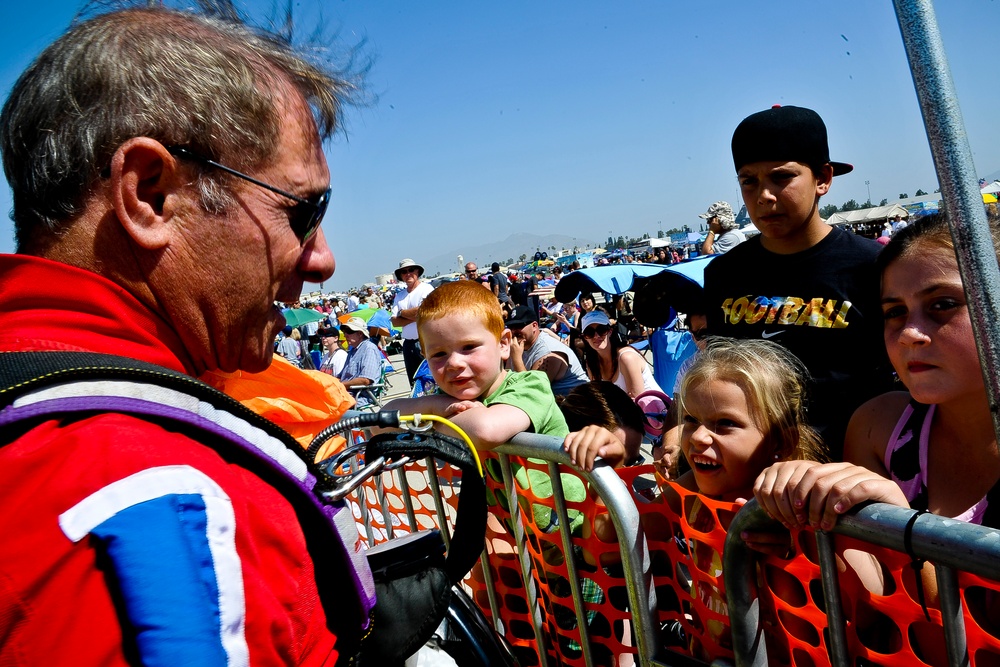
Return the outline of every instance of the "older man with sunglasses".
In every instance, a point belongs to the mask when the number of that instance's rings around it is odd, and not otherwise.
[[[0,355],[24,360],[32,372],[70,358],[54,351],[87,352],[100,365],[117,363],[163,380],[138,385],[132,377],[59,386],[80,407],[0,428],[0,534],[0,577],[6,615],[0,622],[0,663],[320,665],[355,655],[373,598],[370,574],[354,554],[357,537],[336,530],[332,505],[321,511],[309,486],[311,463],[287,433],[225,401],[194,378],[208,371],[261,372],[271,364],[275,336],[286,324],[277,302],[296,302],[305,282],[321,282],[333,275],[334,259],[320,225],[330,197],[330,176],[323,150],[355,85],[337,76],[335,63],[322,64],[293,50],[289,36],[247,26],[221,2],[211,16],[153,6],[100,13],[76,23],[32,64],[16,82],[0,114],[0,150],[11,191],[18,253],[0,257]],[[7,363],[2,369],[6,386],[14,387]]]

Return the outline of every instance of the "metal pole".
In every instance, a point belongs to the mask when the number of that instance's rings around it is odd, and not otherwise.
[[[1000,414],[998,406],[1000,379],[995,371],[1000,354],[1000,274],[970,149],[931,0],[894,0],[894,4],[945,205],[963,281],[996,433],[1000,436]]]
[[[961,594],[958,582],[958,571],[954,568],[938,564],[935,570],[940,598],[940,603],[949,664],[965,667],[970,664],[968,650],[965,624],[961,600]]]

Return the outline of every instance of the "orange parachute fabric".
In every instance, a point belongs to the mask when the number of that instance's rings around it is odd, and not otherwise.
[[[355,401],[339,381],[326,373],[300,369],[277,355],[267,369],[258,373],[209,371],[200,376],[201,380],[232,397],[251,410],[273,422],[288,432],[305,448],[320,431],[339,420],[345,411],[353,407]],[[327,442],[317,456],[318,461],[346,447],[346,439],[336,436]]]

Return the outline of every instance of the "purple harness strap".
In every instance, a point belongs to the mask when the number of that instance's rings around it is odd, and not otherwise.
[[[110,412],[170,421],[193,427],[215,436],[203,445],[213,447],[219,438],[248,454],[270,471],[293,484],[300,498],[305,498],[324,517],[340,553],[336,554],[350,571],[358,603],[356,611],[358,617],[356,627],[367,628],[375,601],[374,584],[351,511],[343,501],[333,504],[322,502],[315,492],[317,480],[297,455],[291,454],[301,466],[288,465],[227,426],[213,420],[211,416],[245,427],[269,441],[268,446],[278,452],[288,452],[287,447],[273,436],[226,411],[212,408],[210,416],[147,398],[98,393],[108,385],[83,380],[46,388],[24,396],[0,412],[0,429],[25,420],[91,412]],[[36,400],[38,395],[72,386],[81,387],[90,384],[86,391],[94,391],[86,395],[58,396]],[[116,380],[115,384],[122,383],[143,388],[142,397],[155,396],[161,388],[154,384],[129,380]],[[211,405],[196,398],[200,407]],[[317,560],[316,569],[325,566]],[[343,595],[337,602],[346,602]]]

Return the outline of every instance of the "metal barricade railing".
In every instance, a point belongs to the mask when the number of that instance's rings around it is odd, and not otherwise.
[[[972,617],[963,606],[959,572],[966,573],[990,582],[1000,582],[1000,530],[993,529],[886,504],[871,504],[841,518],[832,533],[899,554],[907,561],[912,558],[925,560],[935,566],[941,612],[934,610],[934,622],[921,627],[940,625],[943,629],[948,665],[969,665],[970,661],[966,640],[967,625]],[[752,500],[736,515],[727,537],[723,569],[728,594],[734,653],[737,665],[765,666],[769,664],[764,632],[764,610],[757,592],[759,554],[749,549],[740,537],[741,532],[772,529],[777,524]],[[849,645],[832,535],[821,531],[815,534],[818,565],[827,620],[825,637],[830,663],[838,667],[852,664],[853,655]],[[995,639],[996,627],[984,633],[977,629],[977,635],[985,636],[995,660],[1000,641]],[[922,612],[931,616],[925,607]]]
[[[650,560],[637,509],[628,489],[613,469],[599,463],[591,474],[570,467],[568,455],[562,448],[562,439],[523,433],[483,458],[488,470],[494,462],[499,469],[504,497],[517,567],[540,665],[573,664],[551,648],[559,630],[553,624],[550,599],[545,601],[537,583],[548,575],[537,555],[538,538],[524,520],[524,508],[533,504],[524,497],[528,492],[516,479],[516,469],[532,465],[544,467],[551,485],[557,526],[571,526],[572,501],[567,504],[562,478],[571,474],[584,480],[595,496],[603,502],[618,539],[614,552],[620,555],[620,566],[624,576],[628,623],[617,632],[625,634],[636,665],[663,665],[653,658],[659,650],[655,592],[651,585]],[[359,532],[369,545],[383,542],[402,533],[444,526],[443,535],[449,534],[461,481],[456,471],[429,459],[386,472],[365,483],[352,497]],[[578,572],[576,559],[568,556],[564,561],[580,653],[578,664],[591,665],[607,664],[604,658],[595,658],[588,632],[588,606],[581,588],[581,579],[595,575]],[[485,596],[473,596],[491,618],[500,634],[506,634],[494,574],[503,563],[490,561],[500,556],[488,549],[482,554],[479,575],[485,582]],[[558,530],[558,550],[563,554],[574,554],[574,539],[567,530]],[[497,506],[496,514],[503,516],[504,507]]]
[[[520,636],[530,638],[522,647],[538,651],[523,664],[572,665],[635,664],[655,667],[706,664],[662,648],[658,627],[665,610],[657,610],[653,562],[640,519],[651,512],[677,513],[654,499],[641,513],[631,487],[636,481],[600,464],[590,475],[571,467],[560,439],[524,433],[484,458],[485,469],[494,472],[495,529],[508,534],[510,551],[504,554],[493,546],[483,552],[479,569],[465,582],[497,631],[510,638],[511,624],[521,622]],[[858,656],[858,627],[844,621],[832,534],[818,533],[808,559],[803,556],[789,562],[762,559],[738,538],[743,531],[772,527],[774,523],[751,501],[733,519],[726,538],[723,568],[732,632],[732,648],[737,665],[769,665],[765,632],[782,632],[784,623],[773,622],[782,613],[796,614],[800,623],[816,625],[816,648],[808,659],[793,659],[794,664],[847,665]],[[871,505],[842,518],[833,533],[883,550],[878,558],[891,566],[890,550],[901,553],[892,567],[903,568],[912,556],[935,563],[939,583],[940,611],[933,608],[927,624],[942,627],[951,665],[969,664],[964,629],[972,616],[962,603],[971,576],[1000,581],[1000,531],[926,514],[917,515],[910,526],[910,551],[906,552],[907,525],[916,512],[888,505]],[[453,470],[426,459],[381,475],[356,492],[358,528],[372,545],[410,531],[451,525],[462,480]],[[612,612],[628,619],[626,628],[616,627],[613,638],[589,636],[595,609],[607,612],[606,598],[614,595],[601,576],[569,557],[550,570],[545,562],[546,539],[564,555],[592,544],[563,529],[547,535],[536,526],[531,509],[538,500],[517,473],[529,466],[550,481],[555,526],[569,526],[582,503],[567,499],[563,482],[570,474],[581,478],[605,504],[618,541],[606,547],[620,553],[622,586]],[[767,585],[773,569],[786,569],[785,576],[801,577],[806,594],[816,602],[810,612],[792,608],[783,612],[769,589],[762,598],[757,595],[758,580]],[[602,601],[588,600],[581,583],[588,580],[604,585]],[[512,586],[517,589],[522,621],[511,617],[510,602],[501,599]],[[567,632],[566,620],[554,618],[554,608],[562,603],[574,619]],[[552,577],[566,585],[565,600],[553,600]],[[902,664],[914,654],[903,652],[883,664]],[[1000,657],[1000,638],[994,638],[987,648]],[[621,653],[594,653],[600,643]],[[802,546],[813,534],[804,532],[796,538]],[[793,643],[778,642],[782,651],[794,650]],[[576,654],[566,654],[567,641],[573,642]],[[802,576],[803,566],[816,570]],[[655,541],[673,537],[649,535]],[[918,617],[911,613],[903,627]]]
[[[617,535],[621,566],[628,585],[626,589],[631,620],[631,633],[635,642],[637,664],[652,664],[653,657],[659,651],[657,626],[655,617],[656,601],[655,592],[651,586],[650,559],[635,503],[620,477],[610,467],[599,465],[589,474],[572,467],[572,474],[582,477],[605,506]],[[562,449],[562,439],[531,434],[520,434],[512,442],[497,448],[510,509],[521,505],[517,497],[523,492],[515,482],[510,459],[528,458],[546,461],[559,526],[571,526],[560,466],[570,467],[568,454]],[[567,555],[565,560],[584,665],[596,665],[587,633],[588,623],[575,560],[567,554],[573,553],[570,531],[560,530],[562,553]],[[525,566],[529,561],[522,512],[517,512],[513,527],[526,590],[531,590],[531,575]],[[534,630],[540,640],[544,634],[540,614],[533,614]],[[528,599],[536,609],[539,601]],[[542,656],[542,665],[548,661]]]

